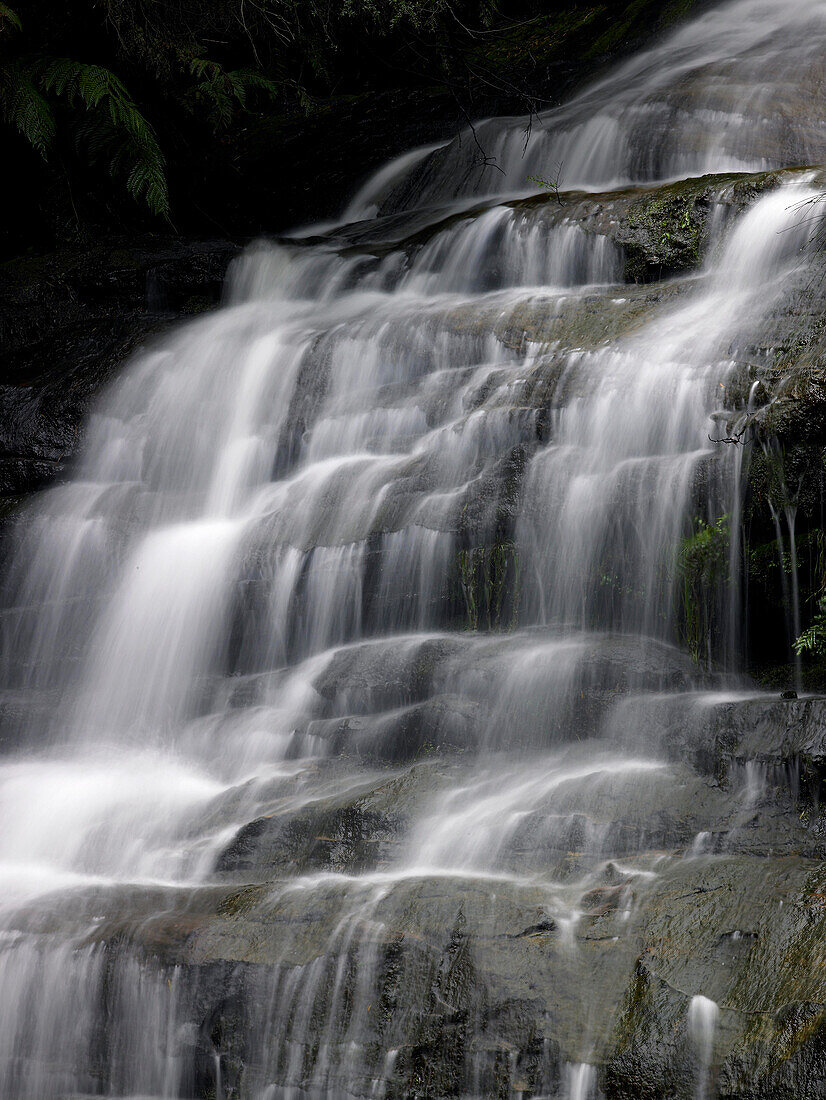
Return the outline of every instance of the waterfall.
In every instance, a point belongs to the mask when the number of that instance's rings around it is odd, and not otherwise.
[[[708,1076],[713,1056],[715,1036],[718,1024],[719,1008],[715,1002],[701,995],[692,998],[689,1007],[689,1031],[696,1047],[696,1054],[698,1066],[695,1094],[696,1100],[704,1100],[708,1095]]]
[[[503,172],[481,171],[466,137],[408,153],[367,182],[336,225],[250,248],[231,272],[224,305],[139,352],[95,408],[74,478],[31,501],[17,525],[2,594],[4,755],[1,760],[0,1095],[11,1100],[113,1097],[334,1098],[376,1096],[611,1096],[602,1075],[659,895],[689,875],[713,875],[727,829],[741,839],[755,813],[753,790],[721,789],[692,769],[708,750],[712,718],[756,697],[735,668],[741,602],[723,578],[712,592],[727,667],[712,673],[688,656],[680,565],[695,522],[739,524],[742,454],[712,441],[725,390],[751,352],[744,349],[808,263],[806,247],[823,207],[816,173],[799,170],[758,182],[743,209],[731,206],[732,177],[710,182],[709,237],[695,271],[649,285],[623,283],[623,243],[556,202],[527,197],[527,178],[558,162],[577,202],[615,203],[597,192],[716,173],[760,172],[826,160],[826,128],[817,91],[826,53],[826,0],[727,0],[540,118],[523,155],[525,120],[487,119],[476,129]],[[705,972],[667,1023],[696,1047],[687,1088],[711,1097],[718,974]]]

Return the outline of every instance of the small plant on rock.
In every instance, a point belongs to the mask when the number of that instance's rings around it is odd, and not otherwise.
[[[561,178],[563,166],[563,162],[559,162],[556,167],[555,176],[547,178],[536,176],[529,176],[528,181],[549,192],[556,200],[559,205],[563,205],[562,199],[560,193]]]

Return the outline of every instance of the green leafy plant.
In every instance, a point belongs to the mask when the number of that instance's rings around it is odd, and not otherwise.
[[[78,129],[78,138],[86,141],[93,156],[107,160],[112,175],[124,175],[127,189],[135,201],[143,200],[154,214],[169,216],[169,201],[164,158],[151,127],[131,98],[121,80],[107,68],[60,57],[49,62],[42,68],[42,81],[44,89],[66,99],[70,106],[79,106],[88,114]]]
[[[36,84],[31,66],[23,63],[18,59],[3,58],[0,62],[0,112],[5,123],[14,127],[36,150],[44,158],[54,137],[55,125],[52,110]],[[23,29],[21,20],[11,8],[0,2],[0,44]]]
[[[813,547],[815,551],[814,575],[816,579],[816,609],[811,624],[793,643],[794,650],[800,656],[807,654],[819,658],[826,656],[826,533],[817,530],[812,537]]]
[[[0,99],[3,121],[17,130],[45,160],[55,135],[55,121],[52,109],[37,86],[32,68],[16,60],[0,65]]]
[[[559,205],[564,205],[560,193],[561,178],[563,166],[563,162],[559,162],[556,167],[555,174],[553,177],[547,178],[536,176],[531,176],[527,177],[528,182],[536,184],[539,187],[550,192]]]
[[[681,611],[681,623],[683,639],[694,661],[699,664],[704,652],[710,652],[714,622],[716,592],[720,584],[727,582],[729,574],[729,538],[728,516],[724,515],[711,524],[699,517],[695,518],[692,533],[681,541],[678,552],[677,571]]]
[[[0,2],[0,35],[13,31],[20,31],[22,28],[22,24],[18,15],[4,3]]]
[[[258,93],[269,99],[276,99],[279,93],[279,86],[257,71],[250,69],[225,70],[215,61],[197,57],[190,62],[190,74],[195,77],[196,83],[189,100],[199,113],[203,113],[214,128],[224,130],[230,125],[237,109],[246,109],[250,93]]]
[[[75,128],[75,141],[86,145],[93,160],[105,160],[110,175],[123,178],[128,192],[135,200],[144,202],[153,214],[169,217],[169,200],[164,158],[152,128],[132,99],[122,81],[108,68],[67,58],[45,58],[36,56],[13,58],[0,62],[0,92],[3,122],[14,127],[43,158],[47,159],[58,132],[54,105],[59,100],[81,116]],[[0,32],[2,36],[21,29],[20,17],[5,5],[0,4]]]
[[[795,640],[794,645],[795,652],[799,655],[809,653],[815,656],[826,656],[826,596],[820,596],[817,605],[818,609],[815,614],[811,625]]]

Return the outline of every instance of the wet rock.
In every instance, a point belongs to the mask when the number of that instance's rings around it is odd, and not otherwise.
[[[6,262],[0,272],[3,305],[0,311],[0,340],[4,357],[0,402],[0,495],[7,497],[31,491],[60,476],[79,449],[84,421],[91,403],[136,348],[175,321],[214,306],[220,298],[223,276],[238,247],[226,241],[184,242],[160,238],[124,242],[118,240],[45,256]]]
[[[622,278],[628,283],[650,283],[701,270],[711,241],[712,217],[718,232],[722,221],[738,217],[761,196],[802,174],[798,168],[771,172],[714,174],[654,186],[629,188],[597,194],[572,191],[546,193],[502,204],[527,231],[538,227],[547,235],[562,227],[580,229],[592,242],[599,238],[616,246]],[[495,206],[482,202],[467,210],[440,218],[418,212],[396,214],[334,231],[334,238],[349,255],[363,253],[383,257],[395,250],[403,251],[409,263],[440,234],[473,222]],[[499,284],[494,277],[492,289]]]
[[[719,1005],[719,1024],[713,1039],[712,1078],[721,1097],[742,1100],[753,1097],[818,1097],[822,1086],[824,974],[823,950],[815,929],[822,923],[823,872],[818,865],[804,861],[724,860],[680,871],[661,884],[650,901],[643,938],[644,946],[619,1014],[604,1071],[604,1083],[609,1095],[623,1097],[692,1096],[699,1068],[688,1025],[690,1000],[700,992]]]
[[[697,668],[678,649],[652,641],[643,644],[632,638],[537,631],[401,638],[390,645],[367,643],[338,650],[314,683],[323,702],[323,713],[305,729],[335,751],[354,751],[378,760],[398,760],[428,749],[494,745],[530,748],[593,735],[619,699],[644,688],[674,690],[697,682]],[[528,677],[541,668],[545,673],[542,690],[520,688],[520,667]]]
[[[398,845],[401,822],[399,818],[369,810],[357,803],[325,810],[315,808],[283,819],[275,815],[258,818],[243,827],[230,845],[221,855],[215,868],[220,873],[262,876],[305,872],[310,869],[341,871],[356,874],[365,872],[386,861]]]
[[[341,996],[353,1006],[340,1020],[327,1071],[335,1074],[346,1047],[357,1033],[367,1074],[381,1075],[385,1050],[396,1050],[387,1090],[393,1095],[455,1095],[472,1090],[471,1078],[494,1081],[500,1072],[510,1088],[523,1079],[537,1093],[560,1079],[562,1063],[584,1057],[578,1041],[595,979],[607,1020],[617,1011],[606,1048],[597,1057],[602,1087],[609,1097],[693,1096],[698,1072],[697,1053],[689,1024],[691,1001],[701,992],[720,1006],[711,1069],[721,1096],[729,1098],[818,1096],[823,1049],[822,871],[811,861],[729,859],[674,862],[649,889],[628,936],[617,938],[617,903],[626,884],[598,888],[584,899],[588,920],[581,922],[574,955],[562,947],[543,890],[500,881],[494,890],[471,881],[403,881],[372,894],[370,884],[334,877],[305,880],[301,887],[250,888],[225,895],[213,916],[180,913],[131,927],[132,951],[150,943],[185,976],[176,996],[203,1024],[220,1019],[235,998],[233,1034],[224,1036],[244,1083],[291,1080],[275,1048],[284,1038],[270,1035],[270,1054],[256,1047],[255,1006],[275,994],[281,974],[292,974],[296,998],[317,1007],[290,1039],[306,1048],[306,1070],[311,1076],[319,1037]],[[349,969],[350,936],[335,931],[346,913],[359,929],[359,968]]]
[[[771,786],[785,787],[795,796],[818,800],[821,785],[826,777],[826,698],[781,699],[768,695],[757,695],[750,698],[728,699],[710,696],[684,697],[652,704],[652,720],[668,722],[668,741],[672,749],[692,760],[699,769],[722,778],[729,776],[733,767],[752,765],[757,778]]]
[[[599,869],[598,849],[589,889],[577,887],[587,866],[571,858],[553,885],[525,879],[526,868],[552,866],[538,833],[536,856],[526,856],[522,835],[516,870],[490,876],[394,874],[386,858],[404,837],[406,819],[438,790],[455,790],[463,763],[434,760],[371,779],[348,801],[328,794],[292,811],[285,805],[243,827],[224,854],[217,870],[242,882],[197,890],[98,886],[38,907],[17,922],[20,933],[45,938],[54,930],[95,928],[89,950],[105,950],[108,989],[134,987],[187,1038],[178,1048],[194,1095],[205,1095],[220,1063],[223,1085],[242,1094],[269,1086],[307,1088],[323,1072],[327,1090],[352,1077],[355,1049],[367,1081],[384,1078],[389,1096],[459,1095],[525,1089],[541,1096],[559,1089],[566,1062],[595,1061],[606,1097],[693,1097],[699,1065],[688,1019],[693,996],[712,997],[720,1007],[711,1071],[721,1098],[818,1097],[823,1051],[823,903],[826,885],[820,862],[786,856],[673,858],[660,851],[655,875],[637,873],[646,840],[638,825],[668,812],[691,828],[725,816],[728,793],[701,786],[687,771],[637,785],[636,808],[618,778],[609,780],[596,804],[604,821],[613,807],[632,841],[627,862],[615,858]],[[128,1002],[114,1001],[103,1026],[110,1042],[124,1042]],[[597,997],[607,1033],[594,1047],[592,1010]],[[561,788],[547,807],[557,819],[567,805]],[[581,915],[572,926],[562,896],[567,890]],[[335,786],[337,765],[329,766],[313,782]],[[650,830],[648,844],[667,840]]]
[[[422,702],[375,715],[354,715],[310,722],[306,730],[308,736],[319,739],[328,746],[331,752],[360,756],[368,760],[394,762],[407,760],[438,751],[455,751],[475,747],[480,736],[478,705],[473,701],[456,696],[436,695]]]

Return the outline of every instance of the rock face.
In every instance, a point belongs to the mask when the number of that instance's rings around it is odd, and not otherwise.
[[[213,307],[219,301],[226,268],[238,249],[229,242],[184,243],[152,238],[145,241],[116,241],[48,256],[7,262],[0,273],[3,304],[0,319],[0,342],[3,348],[3,383],[0,387],[0,496],[10,502],[64,474],[78,450],[90,404],[121,368],[127,356],[179,319]]]
[[[304,785],[308,805],[291,809],[295,787],[272,799],[268,814],[240,830],[219,861],[218,871],[236,884],[193,893],[123,896],[117,905],[129,918],[110,915],[85,950],[104,944],[112,974],[146,973],[141,989],[164,1019],[200,1021],[199,1032],[177,1050],[182,1095],[202,1096],[219,1083],[228,1095],[253,1095],[270,1080],[306,1073],[321,1092],[354,1089],[352,1050],[357,1045],[363,1078],[354,1094],[367,1096],[378,1080],[389,1097],[538,1094],[565,1087],[572,1061],[599,1064],[599,1085],[609,1097],[694,1096],[701,1065],[691,1024],[692,1000],[704,997],[718,1005],[708,1087],[718,1097],[817,1097],[822,1081],[824,875],[820,854],[800,855],[812,826],[799,802],[794,812],[767,786],[757,794],[678,764],[654,774],[646,789],[603,776],[589,808],[571,791],[524,815],[516,831],[507,819],[498,821],[499,871],[495,875],[395,873],[417,810],[469,769],[460,757],[439,757],[398,770],[365,774],[359,789],[343,796],[341,766],[324,767]],[[122,1043],[129,1005],[113,1002],[108,1042]],[[590,1015],[595,998],[612,1026],[600,1039]],[[559,884],[552,894],[529,872],[553,868]],[[127,1046],[121,1072],[128,1077],[141,1050]],[[577,900],[578,918],[569,925],[564,893]],[[656,876],[641,869],[657,853],[660,863]],[[578,808],[560,829],[567,802]],[[89,895],[89,912],[98,910],[103,898]]]

